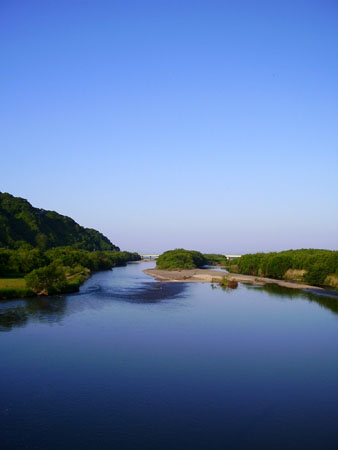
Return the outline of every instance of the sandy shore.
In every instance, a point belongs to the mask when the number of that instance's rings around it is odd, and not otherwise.
[[[209,283],[213,280],[220,280],[224,275],[231,279],[241,283],[247,283],[257,285],[276,284],[283,287],[297,289],[325,290],[321,288],[300,283],[295,283],[287,281],[238,274],[226,273],[217,270],[207,269],[198,269],[184,270],[170,271],[155,269],[147,269],[143,272],[153,277],[160,281],[171,282],[200,282]]]

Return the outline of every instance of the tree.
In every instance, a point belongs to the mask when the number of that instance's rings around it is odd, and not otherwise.
[[[167,251],[160,255],[157,261],[157,268],[164,270],[187,269],[192,269],[197,267],[201,267],[207,264],[207,260],[201,252],[182,249],[176,249]]]
[[[56,263],[49,264],[50,265],[34,270],[25,277],[27,287],[33,290],[36,294],[41,295],[46,295],[63,292],[62,291],[66,285],[66,277],[64,268]]]

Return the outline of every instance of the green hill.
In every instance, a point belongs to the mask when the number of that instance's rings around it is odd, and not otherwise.
[[[55,247],[64,246],[72,246],[76,248],[92,251],[95,250],[115,250],[119,251],[119,248],[111,243],[109,239],[96,230],[82,227],[69,217],[61,215],[56,212],[33,207],[28,201],[22,198],[13,196],[7,193],[0,193],[0,247],[17,248],[24,244],[29,244],[43,250]]]

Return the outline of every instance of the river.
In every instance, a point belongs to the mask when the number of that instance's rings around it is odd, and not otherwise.
[[[100,449],[170,450],[211,449],[337,449],[338,443],[338,300],[281,288],[259,288],[240,285],[238,289],[224,291],[209,284],[191,283],[159,283],[143,273],[143,269],[152,267],[154,263],[131,263],[126,266],[95,274],[82,286],[79,293],[67,296],[0,302],[0,425],[1,447],[5,449],[73,450]]]

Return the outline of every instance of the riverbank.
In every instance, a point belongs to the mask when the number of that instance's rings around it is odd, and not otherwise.
[[[66,294],[78,291],[82,283],[93,273],[104,270],[110,270],[115,267],[126,265],[130,261],[140,260],[138,253],[110,251],[89,251],[77,249],[70,247],[57,247],[43,252],[37,249],[16,249],[0,249],[0,258],[2,262],[0,269],[0,300],[16,298],[23,298],[42,295]]]
[[[27,286],[26,279],[24,278],[0,279],[0,300],[7,300],[20,298],[20,299],[39,296],[45,296],[59,294],[68,294],[78,292],[80,287],[84,281],[88,279],[90,275],[89,269],[82,268],[84,269],[79,272],[69,274],[68,272],[65,281],[56,289],[49,291],[43,289],[39,292]]]
[[[222,272],[222,271],[210,269],[201,269],[179,270],[168,271],[156,269],[145,269],[144,273],[155,278],[160,281],[171,282],[192,282],[209,283],[213,281],[220,281],[224,276],[241,283],[246,283],[259,286],[263,286],[267,284],[275,284],[283,287],[295,289],[307,289],[319,291],[325,291],[324,289],[316,286],[311,286],[306,284],[281,280],[239,274]]]

